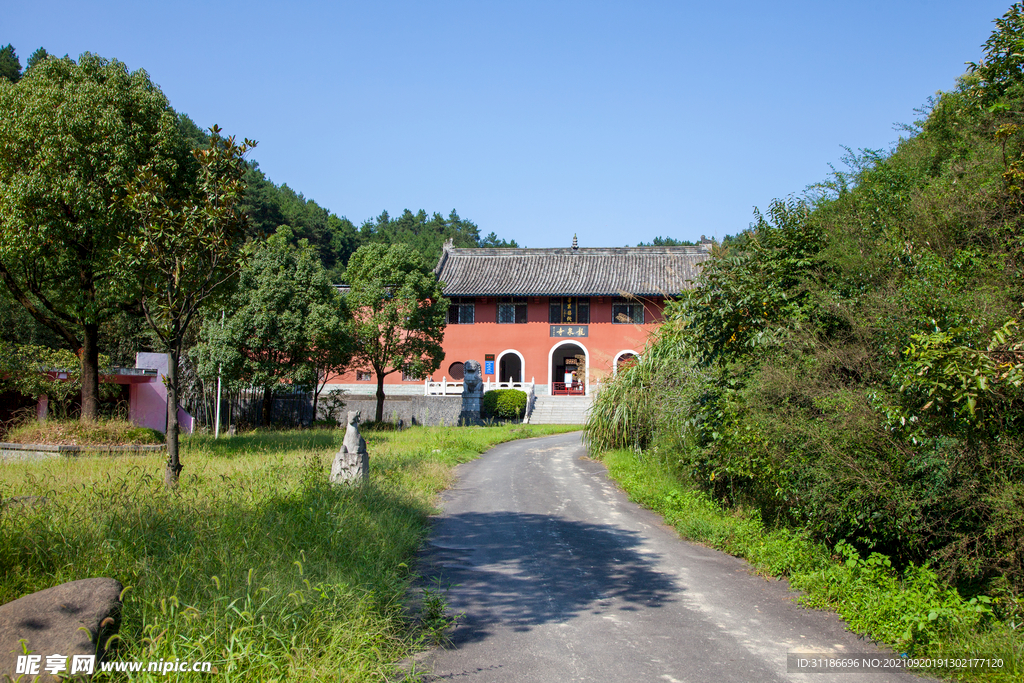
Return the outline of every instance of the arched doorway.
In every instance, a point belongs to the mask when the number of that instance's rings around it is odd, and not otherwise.
[[[631,366],[639,362],[640,358],[638,353],[631,349],[627,349],[619,352],[616,356],[613,368],[613,375],[616,374],[620,370]]]
[[[585,395],[587,388],[587,380],[589,372],[589,355],[584,345],[571,341],[563,341],[552,347],[549,353],[549,391],[551,395]]]
[[[498,356],[498,382],[507,382],[520,383],[524,381],[524,368],[525,364],[522,354],[515,350],[508,350],[501,352]]]

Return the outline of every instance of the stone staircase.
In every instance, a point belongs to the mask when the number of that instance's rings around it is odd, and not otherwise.
[[[584,424],[593,400],[592,396],[546,396],[540,395],[536,397],[533,409],[527,421],[531,424]]]

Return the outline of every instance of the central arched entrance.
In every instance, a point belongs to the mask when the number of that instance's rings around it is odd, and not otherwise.
[[[553,346],[549,353],[549,394],[554,395],[585,395],[587,388],[587,379],[589,372],[588,352],[583,345],[573,341],[566,340]]]

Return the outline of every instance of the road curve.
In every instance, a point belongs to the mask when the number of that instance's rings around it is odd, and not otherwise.
[[[564,683],[571,681],[761,682],[792,681],[853,683],[926,680],[903,672],[840,674],[787,673],[787,652],[883,653],[869,642],[846,631],[837,615],[799,607],[785,582],[755,576],[743,560],[683,541],[654,514],[630,502],[607,476],[603,465],[587,458],[578,433],[501,444],[475,461],[458,467],[458,484],[443,496],[443,514],[436,519],[420,559],[425,580],[449,587],[450,610],[465,615],[451,633],[451,646],[431,651],[416,664],[433,681]]]

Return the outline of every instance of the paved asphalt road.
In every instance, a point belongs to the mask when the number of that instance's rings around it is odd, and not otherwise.
[[[881,653],[875,646],[846,631],[837,616],[797,606],[785,582],[758,577],[739,559],[680,540],[657,516],[629,502],[606,475],[603,465],[587,458],[578,433],[501,444],[474,462],[459,467],[459,485],[445,494],[443,515],[437,519],[422,557],[422,572],[448,586],[451,611],[465,613],[448,648],[431,650],[416,666],[431,672],[429,680],[526,683],[588,681],[743,682],[794,681],[847,683],[926,680],[906,673],[804,674],[787,672],[787,652]]]

